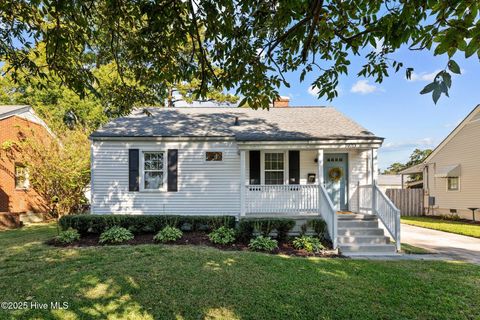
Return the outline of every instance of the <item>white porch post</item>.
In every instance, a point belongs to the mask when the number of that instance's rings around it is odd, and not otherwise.
[[[317,167],[318,181],[319,185],[323,185],[324,183],[324,169],[323,171],[324,163],[324,154],[323,149],[318,149],[317,156]]]
[[[245,189],[246,181],[246,151],[241,149],[240,154],[240,216],[245,216],[246,212],[246,206],[245,199],[246,187]]]
[[[317,154],[317,165],[318,195],[318,213],[321,217],[322,215],[322,211],[321,213],[322,207],[322,192],[321,187],[322,187],[324,183],[323,164],[324,156],[323,149],[318,149]]]

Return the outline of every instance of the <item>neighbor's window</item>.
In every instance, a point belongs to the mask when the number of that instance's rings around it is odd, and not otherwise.
[[[214,161],[218,162],[223,161],[223,153],[221,152],[206,152],[205,155],[205,160],[208,161]]]
[[[28,170],[24,165],[16,164],[15,167],[15,187],[18,189],[28,189],[29,187],[29,179]]]
[[[164,184],[164,152],[143,152],[144,158],[144,189],[149,190],[161,189]]]
[[[447,180],[447,187],[448,191],[455,191],[459,190],[459,178],[457,177],[448,177]]]
[[[284,184],[284,153],[264,153],[265,159],[264,158],[265,163],[264,170],[265,172],[265,184],[269,185],[273,185]]]

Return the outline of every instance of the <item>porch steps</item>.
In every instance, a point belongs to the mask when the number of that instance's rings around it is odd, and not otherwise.
[[[338,246],[341,253],[347,256],[371,256],[396,255],[396,250],[394,245],[390,243],[390,238],[384,234],[384,230],[379,227],[378,218],[373,215],[349,214],[342,214],[337,216],[338,218],[338,234]]]

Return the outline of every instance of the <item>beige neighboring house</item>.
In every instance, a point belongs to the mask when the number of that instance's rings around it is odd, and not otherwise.
[[[478,104],[467,116],[434,150],[421,164],[409,168],[401,172],[402,174],[423,173],[425,194],[425,206],[431,205],[425,211],[430,214],[458,214],[461,218],[472,219],[472,211],[468,208],[480,208],[480,106]],[[476,213],[476,220],[480,220],[480,209]]]

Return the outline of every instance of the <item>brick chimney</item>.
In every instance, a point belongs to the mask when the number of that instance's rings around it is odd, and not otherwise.
[[[285,108],[289,107],[289,102],[290,98],[285,96],[281,96],[276,100],[274,100],[273,105],[274,108]]]

